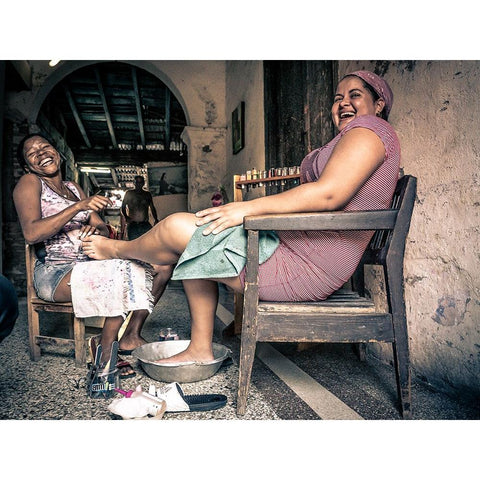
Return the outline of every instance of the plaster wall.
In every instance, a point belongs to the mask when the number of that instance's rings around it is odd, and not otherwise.
[[[226,61],[226,90],[227,94],[225,103],[228,134],[227,143],[227,161],[225,185],[230,201],[233,196],[233,175],[243,173],[254,167],[262,171],[265,167],[265,147],[263,63],[262,61]],[[232,113],[241,101],[245,102],[245,147],[237,153],[233,155],[232,140]]]
[[[418,191],[405,256],[405,290],[412,366],[417,376],[438,388],[473,398],[480,396],[480,258],[479,250],[480,212],[480,137],[478,133],[478,121],[480,117],[480,98],[478,94],[480,78],[480,61],[394,61],[388,62],[340,61],[339,66],[339,77],[350,71],[366,68],[384,76],[394,92],[394,105],[389,119],[398,134],[402,149],[402,166],[406,174],[412,174],[418,178]],[[386,357],[387,352],[377,348],[378,355]]]

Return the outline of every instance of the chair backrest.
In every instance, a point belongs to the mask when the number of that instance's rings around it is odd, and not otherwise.
[[[397,254],[403,257],[404,250],[414,204],[416,192],[416,178],[410,175],[405,175],[399,179],[392,199],[391,209],[398,210],[395,226],[393,230],[380,230],[375,233],[370,242],[361,263],[384,265],[389,252],[394,248]]]
[[[375,232],[352,278],[352,288],[363,296],[365,294],[364,277],[364,265],[381,265],[385,268],[388,260],[392,258],[397,262],[398,266],[402,271],[403,256],[405,249],[406,240],[409,229],[416,193],[416,186],[417,178],[410,175],[405,175],[399,179],[392,199],[391,208],[399,211],[396,220],[393,230],[379,230]]]

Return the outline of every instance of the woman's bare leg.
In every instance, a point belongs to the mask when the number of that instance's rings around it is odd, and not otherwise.
[[[114,317],[106,317],[102,331],[100,343],[102,347],[102,354],[100,360],[101,364],[108,361],[111,355],[111,349],[113,341],[117,340],[119,331],[124,321],[122,316],[116,316]],[[72,300],[71,289],[70,284],[71,272],[69,272],[61,281],[57,287],[54,294],[54,300],[57,302],[66,302]],[[126,366],[121,369],[122,375],[128,375],[135,372],[130,366]]]
[[[72,271],[71,271],[65,275],[58,285],[54,293],[53,298],[55,302],[69,302],[72,300],[70,283]]]
[[[111,355],[111,350],[113,342],[117,340],[119,331],[122,325],[124,320],[122,316],[116,316],[114,317],[106,317],[102,331],[100,343],[102,347],[102,354],[100,360],[101,363],[108,361]],[[134,372],[133,371],[130,366],[129,371],[123,372],[127,374]]]
[[[139,346],[140,346],[148,342],[141,336],[141,331],[146,320],[149,314],[148,310],[139,310],[133,312],[124,333],[119,342],[119,349],[124,350],[132,350]],[[153,284],[152,293],[154,297],[154,304],[156,304],[162,295],[171,276],[173,271],[173,266],[168,265],[166,266],[153,266],[156,273],[153,279]]]
[[[158,360],[157,363],[181,362],[195,361],[199,362],[204,361],[209,361],[214,359],[212,345],[212,341],[215,315],[218,303],[218,282],[224,283],[240,293],[242,291],[241,284],[239,277],[219,279],[197,279],[183,280],[183,284],[189,306],[191,318],[191,341],[187,349],[169,358]]]
[[[174,265],[186,247],[196,229],[196,215],[185,213],[177,213],[171,215],[157,224],[153,228],[137,239],[130,241],[113,240],[98,236],[89,236],[83,243],[83,251],[90,257],[96,259],[126,258],[139,260],[153,264],[162,265]],[[191,317],[191,342],[186,350],[166,359],[161,359],[158,363],[197,361],[199,362],[213,360],[212,340],[214,321],[218,300],[218,287],[216,279],[192,279],[183,281],[185,291],[189,305]],[[240,279],[236,278],[219,280],[237,290],[241,291]]]
[[[194,214],[186,213],[175,213],[162,220],[150,230],[136,239],[130,241],[116,240],[97,235],[86,237],[83,242],[83,252],[91,258],[99,260],[117,258],[140,260],[155,265],[174,265],[183,252],[197,227],[195,223],[197,219]]]
[[[212,341],[214,321],[218,300],[218,287],[217,282],[211,280],[195,279],[182,281],[187,298],[191,317],[191,340],[187,349],[171,357],[159,360],[158,363],[181,362],[195,361],[199,362],[206,361],[210,361],[214,359],[212,345]]]

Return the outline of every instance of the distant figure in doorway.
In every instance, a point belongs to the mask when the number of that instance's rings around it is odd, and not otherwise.
[[[14,287],[10,281],[4,276],[0,274],[0,343],[11,333],[19,314],[18,307],[18,298]]]
[[[143,189],[145,181],[143,176],[139,175],[135,177],[135,188],[127,191],[124,197],[121,208],[122,213],[125,217],[126,223],[127,239],[130,240],[136,239],[151,229],[152,227],[149,221],[149,208],[154,219],[154,224],[158,224],[158,216],[153,202],[153,198],[150,192]]]

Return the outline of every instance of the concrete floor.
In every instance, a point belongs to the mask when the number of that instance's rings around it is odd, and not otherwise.
[[[396,391],[393,367],[369,358],[366,362],[359,362],[350,345],[312,345],[300,350],[294,344],[259,344],[253,370],[246,415],[241,420],[329,420],[336,419],[397,420],[401,418],[396,407]],[[39,362],[32,362],[29,358],[25,299],[20,299],[20,316],[12,333],[0,346],[0,420],[109,420],[113,418],[106,408],[111,399],[89,399],[82,385],[87,369],[74,366],[72,351],[46,347]],[[210,412],[196,413],[165,413],[163,420],[238,420],[235,410],[238,375],[239,338],[222,335],[223,327],[231,321],[232,297],[226,290],[221,289],[221,301],[215,328],[215,341],[231,348],[233,363],[221,367],[217,374],[207,380],[182,385],[186,394],[209,393],[220,393],[227,395],[228,403],[224,408]],[[413,418],[419,420],[463,420],[480,419],[480,409],[478,405],[465,404],[444,394],[432,390],[414,380],[412,387]],[[165,327],[175,327],[181,338],[189,338],[189,312],[181,285],[172,283],[144,326],[144,337],[150,341],[157,341],[159,330]],[[135,377],[122,381],[122,388],[127,389],[140,385],[145,389],[152,383],[160,387],[161,383],[150,379],[136,362],[130,357],[137,373]],[[50,314],[44,317],[47,328],[56,329],[63,328],[61,317]]]
[[[25,298],[20,300],[20,316],[12,333],[0,346],[0,446],[3,472],[11,472],[8,478],[68,479],[73,480],[92,476],[119,475],[125,478],[156,477],[208,479],[222,475],[234,479],[265,477],[279,479],[328,477],[338,479],[383,477],[386,471],[392,480],[405,478],[405,470],[412,471],[421,478],[474,478],[477,472],[476,422],[402,422],[395,406],[396,396],[393,368],[370,359],[360,363],[348,345],[318,345],[300,350],[293,344],[258,344],[246,414],[241,420],[235,413],[238,376],[239,338],[222,336],[223,329],[232,319],[232,296],[222,289],[214,340],[231,348],[233,362],[224,366],[212,377],[203,381],[181,385],[187,394],[220,393],[228,396],[227,406],[218,410],[200,413],[166,413],[161,421],[115,421],[106,408],[111,400],[89,399],[82,385],[87,369],[74,366],[72,351],[46,348],[38,363],[29,359]],[[412,401],[415,420],[479,420],[479,405],[469,405],[432,390],[413,380]],[[189,338],[189,315],[184,293],[179,285],[171,284],[147,321],[143,333],[147,340],[156,341],[161,327],[175,327],[182,338]],[[137,375],[122,382],[122,388],[148,387],[150,383],[161,384],[147,377],[140,367],[133,362]],[[44,318],[47,329],[66,330],[61,317],[51,315]],[[361,419],[386,421],[356,421]]]

